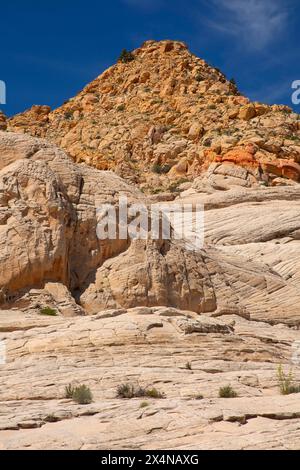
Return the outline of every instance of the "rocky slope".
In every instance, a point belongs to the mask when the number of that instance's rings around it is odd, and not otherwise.
[[[0,251],[1,287],[0,338],[7,351],[6,365],[0,365],[2,384],[0,388],[0,449],[128,449],[133,448],[188,449],[299,449],[300,412],[298,395],[280,396],[276,374],[277,365],[283,364],[287,373],[292,366],[295,385],[300,381],[299,250],[299,223],[300,186],[250,188],[236,182],[236,166],[219,163],[220,175],[213,166],[207,174],[194,181],[193,187],[182,193],[177,201],[193,203],[206,202],[206,246],[198,252],[189,250],[179,241],[99,241],[96,236],[96,209],[101,202],[118,203],[119,194],[126,194],[131,202],[146,201],[144,196],[112,173],[92,169],[83,164],[77,165],[59,148],[48,142],[20,134],[1,132],[0,137],[2,164],[0,175],[1,202]],[[166,399],[142,399],[124,400],[115,398],[117,386],[126,382],[147,386],[154,386],[165,394]],[[64,398],[64,388],[68,383],[89,385],[95,396],[92,405],[80,406]],[[228,383],[237,391],[238,398],[218,399],[218,389]],[[58,317],[41,316],[41,307],[55,308]],[[217,175],[217,186],[227,185],[227,189],[215,189]]]
[[[51,112],[48,107],[36,107],[9,120],[0,115],[0,312],[0,449],[300,449],[300,394],[280,395],[276,370],[281,363],[286,374],[291,370],[295,387],[300,385],[300,251],[299,118],[286,107],[250,104],[222,74],[191,54],[183,43],[148,41],[125,62],[119,62],[58,110]],[[205,210],[205,241],[203,248],[190,247],[194,229],[191,219],[182,239],[98,240],[96,228],[102,216],[97,209],[107,202],[119,209],[119,196],[126,196],[130,206],[135,203],[151,204],[162,198],[170,210],[187,203],[190,211],[202,203]],[[116,399],[116,388],[122,383],[156,387],[165,398]],[[94,395],[94,402],[83,407],[64,397],[66,385],[89,385]],[[237,398],[218,398],[219,388],[230,384],[237,393]],[[147,196],[145,192],[172,191],[172,195]],[[175,219],[172,231],[179,230]],[[7,352],[3,362],[3,345]]]
[[[2,132],[0,136],[0,149],[4,168],[0,171],[1,195],[0,257],[1,305],[29,302],[31,289],[44,289],[45,284],[63,284],[88,313],[96,313],[106,308],[130,308],[138,306],[168,306],[203,313],[218,313],[228,309],[271,322],[279,321],[294,325],[300,324],[297,305],[300,299],[296,283],[297,271],[295,263],[287,263],[284,270],[275,270],[260,257],[247,255],[247,262],[244,258],[243,247],[255,243],[254,250],[264,251],[264,242],[288,246],[286,258],[293,260],[299,247],[300,220],[297,216],[299,212],[300,186],[244,190],[244,205],[237,187],[227,192],[221,191],[221,200],[218,205],[218,190],[204,198],[192,188],[181,195],[181,201],[205,202],[207,209],[212,205],[206,216],[206,245],[201,251],[188,250],[183,240],[99,240],[97,236],[97,209],[107,203],[118,205],[120,195],[127,195],[129,203],[138,202],[148,203],[143,194],[132,188],[113,173],[95,170],[85,165],[76,165],[62,150],[45,141],[18,134]],[[224,245],[239,246],[239,252],[233,253],[222,249]],[[276,213],[271,212],[276,200]],[[258,208],[256,203],[264,199]]]
[[[148,41],[134,51],[127,62],[120,61],[87,86],[83,91],[53,112],[46,106],[37,106],[7,121],[8,129],[12,131],[25,132],[40,137],[46,137],[63,148],[78,162],[84,162],[99,169],[111,169],[127,179],[139,183],[147,192],[176,191],[181,182],[199,175],[214,161],[229,161],[246,167],[259,180],[270,185],[274,178],[283,176],[299,182],[300,176],[300,117],[285,106],[270,106],[251,102],[239,94],[235,84],[228,81],[222,73],[191,53],[183,43],[172,41]]]

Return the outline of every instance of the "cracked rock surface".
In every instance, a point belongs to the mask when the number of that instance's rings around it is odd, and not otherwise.
[[[272,326],[266,323],[250,321],[235,315],[215,319],[192,312],[160,307],[147,308],[143,307],[126,310],[107,310],[91,317],[63,318],[47,318],[37,323],[35,314],[1,311],[0,322],[6,326],[0,336],[7,346],[7,364],[1,367],[0,406],[0,449],[265,449],[298,449],[300,442],[300,402],[298,394],[283,396],[279,394],[276,373],[278,363],[288,364],[295,341],[300,341],[300,331],[283,325]],[[116,398],[116,388],[123,383],[139,384],[144,387],[153,386],[165,394],[165,399],[137,398],[130,400]],[[94,402],[89,405],[78,405],[65,397],[65,387],[68,383],[88,385],[94,394]],[[229,384],[237,391],[238,398],[218,399],[219,388]],[[294,366],[294,380],[300,380],[300,366]]]

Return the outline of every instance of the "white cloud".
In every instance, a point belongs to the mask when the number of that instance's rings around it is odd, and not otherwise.
[[[289,12],[288,1],[284,0],[211,0],[210,4],[213,5],[215,15],[213,20],[207,20],[207,24],[211,27],[223,33],[235,36],[241,40],[248,48],[255,49],[263,49],[272,43],[273,40],[278,38],[286,29],[288,22]]]

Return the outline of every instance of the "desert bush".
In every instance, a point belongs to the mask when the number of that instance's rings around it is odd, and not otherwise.
[[[66,120],[72,120],[73,118],[73,113],[71,111],[67,111],[64,116]]]
[[[145,401],[143,401],[142,403],[141,401],[140,407],[141,409],[145,408],[149,406],[149,402]]]
[[[59,418],[57,417],[53,414],[50,414],[46,416],[44,420],[45,422],[50,423],[55,423],[59,421]]]
[[[73,388],[72,384],[69,384],[69,385],[65,387],[65,398],[70,399],[73,397],[74,390],[74,386]]]
[[[134,60],[134,56],[131,52],[126,50],[127,49],[123,49],[120,55],[119,60],[120,62],[124,63],[128,63],[133,61]]]
[[[296,386],[294,383],[293,372],[291,369],[288,374],[285,373],[282,366],[283,365],[279,365],[277,371],[278,384],[280,392],[283,395],[288,395],[296,393],[300,393],[300,386]]]
[[[76,386],[73,392],[72,399],[77,403],[81,405],[86,405],[92,403],[93,399],[93,396],[91,391],[90,388],[85,385],[81,385],[77,387]]]
[[[77,387],[75,387],[71,384],[69,384],[69,385],[65,387],[65,397],[68,399],[72,399],[79,404],[84,405],[92,403],[93,397],[90,388],[85,385],[81,385]]]
[[[198,82],[200,82],[204,80],[201,74],[199,73],[197,73],[195,77],[195,80]]]
[[[145,396],[149,397],[150,398],[157,399],[161,399],[165,398],[165,396],[162,392],[158,391],[156,388],[150,388],[145,390]]]
[[[165,395],[153,387],[148,388],[140,387],[141,386],[136,387],[131,384],[127,383],[125,384],[121,384],[117,389],[117,398],[129,399],[136,398],[146,397],[150,398],[159,399],[165,398]]]
[[[50,316],[57,316],[57,312],[56,310],[49,307],[45,307],[40,309],[40,313],[41,315]]]
[[[167,165],[163,165],[156,163],[152,166],[152,172],[153,172],[157,174],[167,174],[171,169],[172,168],[171,165],[165,164]]]
[[[237,397],[237,393],[234,390],[230,385],[226,385],[228,386],[221,387],[219,390],[219,397],[222,398],[235,398]]]
[[[186,369],[188,370],[192,370],[192,366],[191,362],[187,362],[185,366]]]
[[[135,394],[135,389],[133,385],[129,384],[121,384],[117,389],[117,397],[120,398],[129,399],[134,398]]]
[[[197,394],[195,397],[196,400],[203,400],[204,398],[205,397],[201,394]]]

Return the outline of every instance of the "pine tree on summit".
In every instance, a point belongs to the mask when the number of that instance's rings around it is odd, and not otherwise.
[[[119,62],[126,63],[132,62],[134,59],[134,58],[133,54],[129,51],[126,50],[128,49],[123,49],[121,53],[119,58]]]

